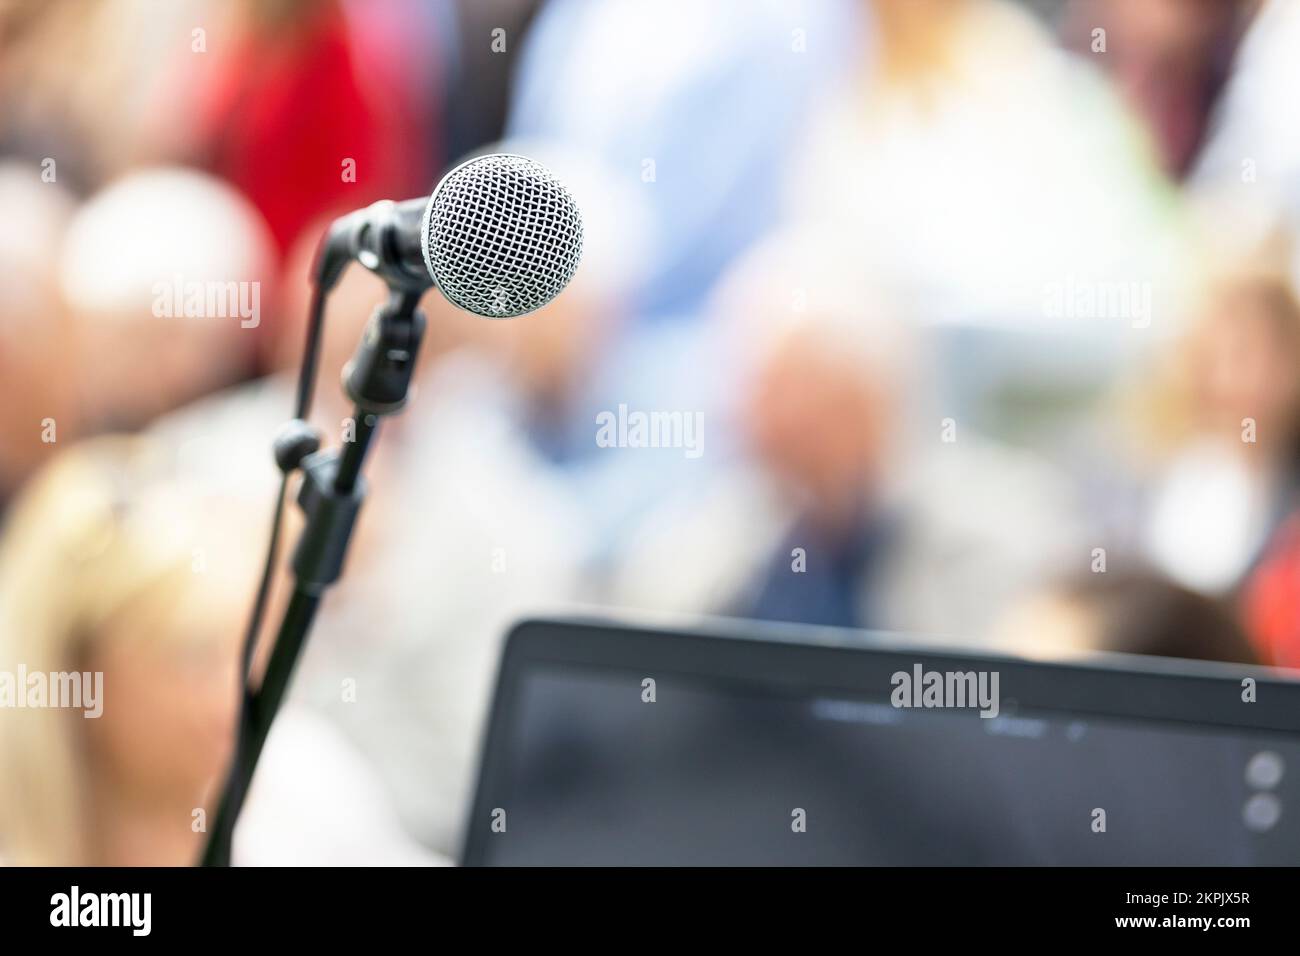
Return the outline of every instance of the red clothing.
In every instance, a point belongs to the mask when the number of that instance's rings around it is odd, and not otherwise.
[[[351,210],[381,198],[405,198],[426,191],[435,163],[433,93],[402,66],[411,60],[406,49],[384,50],[385,63],[359,63],[347,20],[334,3],[310,7],[310,18],[294,22],[287,34],[252,33],[224,59],[206,99],[201,121],[211,169],[242,190],[265,216],[281,254],[295,243],[303,229],[325,216]],[[344,160],[355,162],[355,182],[345,177]]]
[[[1246,580],[1241,595],[1243,623],[1252,642],[1264,663],[1285,667],[1300,668],[1300,515],[1294,515],[1283,524],[1270,542],[1262,559]]]

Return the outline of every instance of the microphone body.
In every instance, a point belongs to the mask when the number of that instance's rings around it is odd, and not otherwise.
[[[536,310],[560,293],[575,273],[582,251],[582,218],[568,190],[544,167],[529,158],[510,154],[486,154],[462,163],[447,173],[428,197],[399,201],[384,200],[335,220],[324,239],[314,271],[318,288],[329,290],[353,260],[381,277],[395,290],[419,293],[435,285],[454,306],[490,318],[512,317]]]

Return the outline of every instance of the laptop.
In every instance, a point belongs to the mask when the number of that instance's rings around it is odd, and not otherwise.
[[[741,622],[675,629],[574,618],[524,621],[508,635],[466,828],[462,862],[468,865],[1289,865],[1300,864],[1300,680],[1271,669],[1113,655],[1084,663],[1043,662],[946,649],[886,635]]]

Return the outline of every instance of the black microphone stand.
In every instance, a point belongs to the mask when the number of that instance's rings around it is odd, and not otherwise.
[[[285,474],[300,469],[304,479],[297,500],[307,520],[291,563],[295,581],[260,687],[245,689],[244,708],[234,758],[202,858],[204,866],[229,866],[234,826],[273,720],[282,703],[298,659],[325,591],[340,577],[351,534],[367,490],[361,471],[382,417],[399,411],[405,403],[426,321],[417,306],[421,293],[431,284],[426,276],[418,280],[377,271],[390,281],[390,297],[372,316],[356,353],[344,371],[344,388],[355,405],[355,435],[338,450],[318,451],[319,439],[307,424],[296,419],[276,443],[276,458]],[[304,362],[316,361],[311,353]]]

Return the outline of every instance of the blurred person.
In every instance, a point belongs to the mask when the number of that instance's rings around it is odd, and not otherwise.
[[[136,166],[180,161],[191,142],[195,118],[189,107],[189,91],[199,84],[207,63],[205,34],[224,5],[212,0],[174,0],[163,5],[149,0],[13,0],[0,5],[0,154],[33,165],[78,195],[85,195]],[[221,31],[213,29],[215,47]]]
[[[1235,261],[1225,256],[1210,274],[1204,303],[1185,335],[1168,355],[1155,363],[1149,382],[1137,388],[1131,421],[1139,425],[1139,462],[1149,488],[1141,544],[1151,563],[1182,585],[1214,595],[1226,595],[1237,585],[1285,514],[1296,506],[1300,483],[1297,454],[1300,449],[1300,389],[1294,371],[1300,361],[1300,304],[1285,269],[1278,266],[1285,253],[1279,249],[1239,250]]]
[[[0,708],[0,858],[12,865],[187,865],[198,859],[214,785],[230,754],[234,731],[237,661],[244,614],[255,584],[256,556],[248,547],[250,511],[178,464],[171,449],[142,438],[107,436],[62,452],[34,481],[13,509],[0,548],[0,664],[8,675],[81,674],[96,689],[92,708]],[[430,858],[406,843],[363,765],[317,717],[289,711],[273,730],[236,844],[236,863],[428,862]]]
[[[200,528],[178,492],[151,479],[146,447],[129,439],[105,438],[63,453],[35,482],[16,505],[7,525],[0,565],[0,633],[5,671],[102,673],[102,716],[85,720],[80,711],[17,709],[0,710],[0,759],[5,760],[0,842],[6,862],[22,864],[184,864],[196,859],[201,836],[190,825],[233,739],[234,666],[238,628],[229,594],[249,592],[248,562],[230,560],[241,548],[235,524]]]
[[[1284,204],[1293,214],[1297,211],[1300,140],[1285,119],[1287,100],[1298,76],[1293,50],[1300,33],[1300,9],[1285,0],[1071,0],[1062,21],[1066,43],[1109,75],[1147,129],[1167,173],[1195,191],[1231,188],[1243,204],[1263,199]],[[1093,50],[1095,30],[1105,30],[1105,50]]]
[[[1065,32],[1074,49],[1090,49],[1092,30],[1106,30],[1106,51],[1083,55],[1111,76],[1154,142],[1164,170],[1181,184],[1197,218],[1206,218],[1224,246],[1244,248],[1267,243],[1273,231],[1300,232],[1300,137],[1287,119],[1290,97],[1300,79],[1300,62],[1293,53],[1300,40],[1300,5],[1278,0],[1079,0],[1067,10]],[[1300,271],[1300,261],[1293,256],[1291,272]]]
[[[508,125],[509,138],[543,138],[589,154],[646,197],[651,223],[644,283],[637,289],[638,311],[650,321],[692,315],[731,259],[776,223],[774,203],[755,200],[776,189],[811,108],[862,51],[864,25],[854,0],[809,0],[792,6],[779,0],[718,0],[705,4],[671,0],[650,6],[630,0],[592,4],[577,0],[550,0],[539,12],[527,37]]]
[[[202,86],[194,92],[196,160],[244,192],[268,222],[278,255],[284,255],[318,217],[345,213],[380,199],[400,199],[426,192],[443,157],[440,134],[447,3],[410,0],[246,0],[220,8],[221,44],[213,43]]]
[[[448,35],[450,40],[443,51],[447,59],[444,82],[449,92],[446,97],[445,154],[448,158],[463,155],[505,136],[510,97],[534,17],[545,4],[540,0],[455,0],[447,6]]]
[[[1194,168],[1199,154],[1210,135],[1212,120],[1233,68],[1233,60],[1251,17],[1261,5],[1258,0],[1072,0],[1065,13],[1064,32],[1067,44],[1107,73],[1149,132],[1163,169],[1174,179],[1181,180]],[[1097,30],[1104,31],[1104,49],[1096,50]]]
[[[0,380],[4,387],[0,410],[0,509],[26,476],[56,448],[56,440],[72,440],[79,425],[72,377],[67,374],[69,322],[58,288],[57,259],[51,252],[61,243],[75,200],[59,185],[42,182],[37,170],[11,161],[0,162],[0,207],[6,211],[0,230]]]
[[[715,308],[727,319],[745,372],[735,407],[741,450],[645,518],[639,533],[631,537],[613,588],[613,602],[678,612],[713,613],[841,626],[887,628],[979,641],[1002,604],[1065,559],[1073,548],[1067,498],[1048,471],[1028,457],[1000,450],[955,421],[934,415],[921,383],[922,342],[911,334],[880,288],[847,263],[838,234],[792,233],[775,237],[741,261],[723,286]]]
[[[231,4],[208,0],[45,0],[5,5],[0,11],[0,153],[24,160],[85,196],[138,168],[180,164],[202,168],[239,190],[265,219],[274,268],[318,217],[340,213],[382,198],[403,198],[425,192],[444,158],[441,131],[451,0],[240,0]],[[274,350],[275,315],[271,315],[252,359],[263,364]]]
[[[451,15],[449,0],[240,0],[231,4],[211,0],[18,0],[0,8],[0,152],[30,160],[55,159],[64,181],[88,193],[136,167],[183,162],[202,166],[244,191],[268,221],[279,252],[286,250],[313,217],[394,195],[419,194],[443,158],[439,139],[445,22]]]
[[[1290,120],[1291,98],[1300,81],[1300,59],[1294,55],[1300,40],[1300,5],[1282,0],[1262,0],[1255,4],[1238,5],[1251,14],[1244,35],[1235,52],[1226,85],[1216,105],[1206,137],[1186,182],[1191,192],[1225,200],[1240,214],[1251,209],[1271,229],[1279,220],[1290,234],[1300,234],[1300,132]]]
[[[1179,196],[1160,170],[1138,124],[1100,75],[1054,45],[1049,34],[1027,11],[1001,0],[870,0],[875,42],[873,57],[819,106],[784,189],[786,215],[839,230],[852,249],[895,285],[911,319],[932,327],[937,379],[948,407],[989,435],[1032,446],[1063,463],[1095,397],[1105,393],[1119,370],[1156,347],[1186,299],[1186,247]]]
[[[588,424],[593,410],[619,407],[712,409],[733,387],[728,356],[718,351],[715,331],[701,320],[709,291],[734,258],[778,222],[781,185],[817,105],[869,50],[869,18],[861,0],[713,0],[709,3],[551,0],[540,8],[524,41],[506,129],[511,138],[546,138],[600,162],[624,188],[638,192],[648,213],[638,281],[628,289],[628,319],[612,337],[572,428]],[[647,476],[657,482],[672,461],[654,461]],[[637,496],[631,514],[645,505]]]
[[[1178,585],[1156,572],[1115,570],[1102,573],[1081,573],[1059,581],[1012,606],[994,629],[995,636],[1010,651],[1036,658],[1060,659],[1106,652],[1249,664],[1262,663],[1227,605]]]
[[[99,429],[127,429],[142,426],[160,414],[250,375],[263,318],[276,307],[269,238],[262,218],[236,191],[212,177],[188,168],[141,169],[113,183],[81,206],[67,228],[58,259],[59,288],[69,314],[70,332],[55,373],[74,383],[83,419]]]
[[[1054,48],[1047,33],[1029,14],[998,0],[872,0],[878,39],[876,58],[822,108],[788,191],[790,211],[850,228],[869,259],[901,283],[927,317],[958,323],[988,323],[1037,330],[1067,324],[1043,313],[1044,289],[1067,279],[1159,279],[1179,262],[1173,197],[1143,149],[1139,132],[1118,101],[1094,74]],[[1114,334],[1100,315],[1088,333]]]

